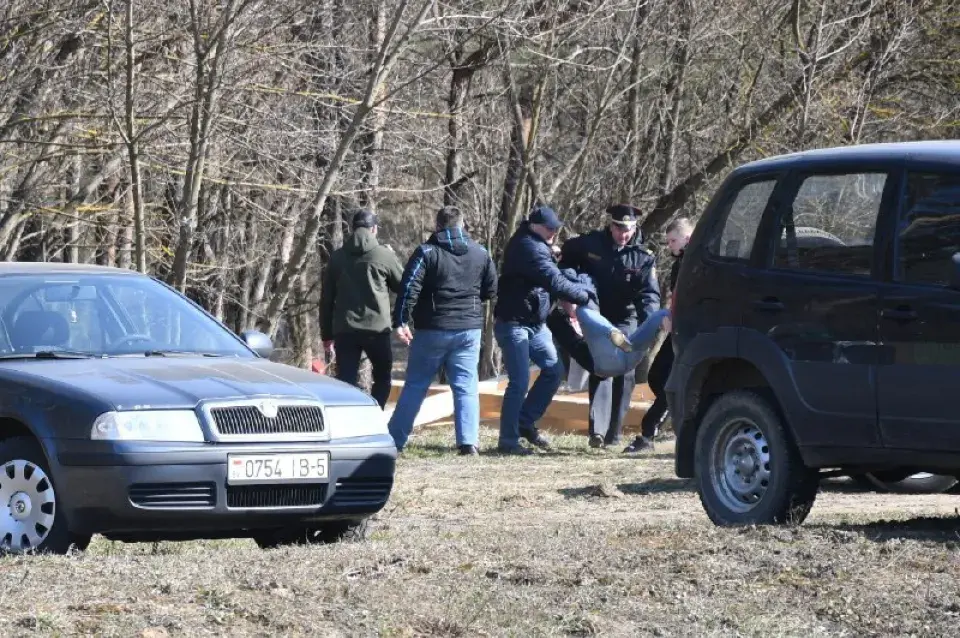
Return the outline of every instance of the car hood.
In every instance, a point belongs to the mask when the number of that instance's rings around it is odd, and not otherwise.
[[[357,388],[329,377],[291,366],[260,359],[147,357],[67,360],[29,360],[0,362],[0,376],[12,382],[19,376],[24,382],[54,390],[63,386],[111,404],[118,410],[152,408],[192,408],[204,401],[259,397],[318,399],[325,405],[362,405],[372,403],[372,399]]]

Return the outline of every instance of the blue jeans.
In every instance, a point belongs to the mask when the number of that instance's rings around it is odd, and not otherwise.
[[[533,327],[498,321],[494,328],[495,337],[501,349],[508,376],[508,384],[504,394],[501,410],[499,445],[506,448],[519,446],[520,431],[532,431],[537,421],[542,417],[562,382],[564,367],[555,348],[550,330],[544,325]],[[541,369],[534,386],[529,387],[531,361]]]
[[[410,347],[404,384],[397,404],[388,424],[389,431],[398,450],[403,449],[413,428],[414,422],[430,385],[441,366],[444,366],[453,393],[456,440],[457,445],[477,445],[479,433],[479,413],[478,368],[481,338],[481,329],[456,331],[452,330],[417,330]]]
[[[621,376],[637,367],[653,343],[664,319],[670,314],[668,310],[659,310],[653,313],[637,329],[627,336],[632,346],[632,352],[624,352],[611,341],[610,336],[613,324],[596,311],[580,306],[576,311],[578,321],[593,360],[593,373],[597,376],[606,378]]]

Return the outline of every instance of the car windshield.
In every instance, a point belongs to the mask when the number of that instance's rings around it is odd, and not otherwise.
[[[77,275],[12,275],[0,277],[0,358],[55,352],[73,355],[103,356],[185,354],[250,357],[256,356],[227,329],[176,292],[149,277],[121,274],[84,273]]]

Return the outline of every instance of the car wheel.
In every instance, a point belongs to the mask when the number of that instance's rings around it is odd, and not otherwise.
[[[698,430],[695,453],[695,479],[701,501],[708,516],[716,525],[799,524],[806,518],[815,500],[819,484],[818,472],[805,466],[782,420],[767,400],[754,392],[736,391],[721,396],[708,408]]]
[[[946,492],[958,484],[958,480],[955,476],[935,474],[924,472],[911,474],[903,471],[882,471],[878,472],[850,475],[854,482],[863,489],[895,493],[935,494]]]
[[[89,536],[75,536],[70,533],[44,454],[36,441],[27,437],[13,437],[0,442],[0,507],[6,507],[6,511],[0,511],[0,551],[15,554],[30,552],[64,554],[74,548],[83,551],[91,541]]]
[[[358,521],[333,521],[321,526],[286,528],[259,533],[253,537],[258,546],[263,549],[267,549],[291,545],[302,545],[325,544],[340,542],[359,542],[365,540],[369,534],[369,518]]]

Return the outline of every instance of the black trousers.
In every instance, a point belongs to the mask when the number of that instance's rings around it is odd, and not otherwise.
[[[361,356],[365,354],[371,363],[373,380],[372,395],[381,407],[385,406],[390,393],[392,366],[391,332],[375,332],[353,331],[335,335],[334,342],[337,364],[337,379],[358,387],[358,378]]]
[[[641,430],[643,436],[651,438],[657,434],[659,428],[666,419],[668,408],[665,391],[665,385],[671,371],[674,359],[674,353],[670,336],[668,334],[651,365],[648,375],[648,384],[656,399],[644,416]]]
[[[591,374],[588,379],[589,401],[589,434],[602,436],[606,444],[618,444],[622,436],[624,419],[629,410],[632,394],[636,384],[634,369],[626,374],[614,377],[602,378]],[[635,323],[616,325],[624,333],[629,334],[637,328]]]

